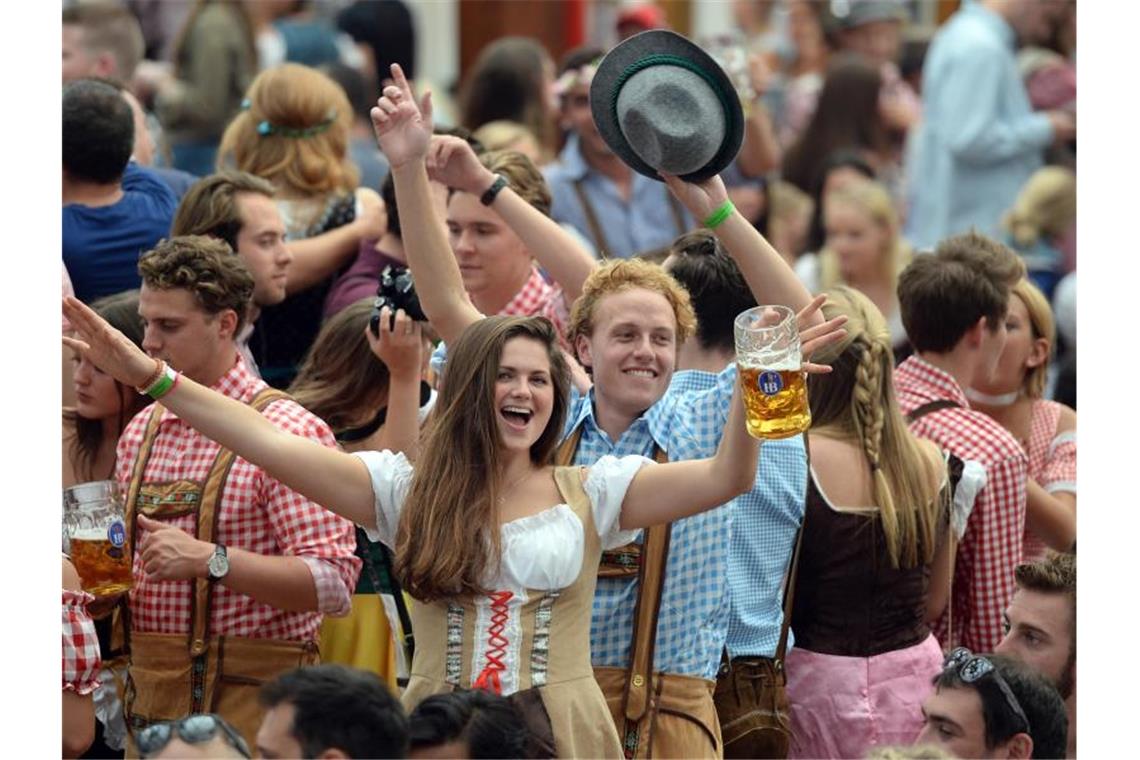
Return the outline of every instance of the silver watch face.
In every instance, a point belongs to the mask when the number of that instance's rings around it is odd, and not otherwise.
[[[222,577],[228,572],[229,568],[228,558],[224,553],[216,552],[210,558],[208,562],[208,572],[211,578],[218,579]]]

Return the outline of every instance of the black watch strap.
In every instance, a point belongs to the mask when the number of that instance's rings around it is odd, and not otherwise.
[[[500,191],[507,185],[507,181],[504,176],[497,174],[495,180],[489,188],[484,192],[480,198],[481,203],[486,206],[491,206]]]
[[[214,553],[211,557],[211,561],[208,565],[208,571],[207,578],[210,583],[215,583],[228,575],[229,570],[227,549],[225,545],[217,543]],[[213,567],[215,557],[221,557],[224,561],[224,569],[220,575],[215,575]]]

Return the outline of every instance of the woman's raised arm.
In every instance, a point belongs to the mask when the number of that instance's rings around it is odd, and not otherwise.
[[[370,476],[364,464],[356,458],[308,439],[280,430],[249,406],[203,386],[184,376],[162,397],[161,404],[203,434],[264,470],[282,483],[328,509],[362,526],[375,529],[374,501]],[[73,297],[64,299],[64,312],[75,330],[75,338],[64,337],[63,341],[102,370],[128,386],[137,387],[148,380],[154,372],[156,362],[88,307]]]
[[[463,286],[458,266],[451,251],[443,223],[435,213],[425,160],[432,137],[432,109],[430,92],[425,93],[419,104],[399,65],[393,63],[391,70],[395,84],[385,87],[381,98],[370,113],[379,145],[389,161],[401,220],[401,237],[424,312],[445,342],[453,344],[466,327],[483,316],[472,305]]]

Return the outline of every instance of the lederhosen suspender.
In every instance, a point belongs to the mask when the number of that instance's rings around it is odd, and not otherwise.
[[[145,469],[150,457],[164,409],[157,402],[152,409],[133,469],[126,501],[128,534],[131,538],[132,564],[137,545],[137,511],[143,507],[155,519],[176,517],[196,512],[195,539],[214,543],[217,532],[220,511],[218,507],[226,480],[236,457],[233,451],[223,447],[219,449],[197,496],[190,490],[175,491],[171,498],[160,502],[154,498],[144,497],[148,504],[139,504]],[[207,579],[197,578],[191,584],[190,627],[186,646],[192,659],[192,694],[193,712],[204,712],[204,682],[206,669],[205,654],[208,648],[209,623],[214,587]],[[282,391],[268,386],[256,394],[248,405],[260,413],[273,401],[289,397]],[[128,603],[121,604],[121,634],[125,649],[129,650],[130,623]]]
[[[947,399],[938,399],[918,406],[906,415],[908,426],[929,414],[942,410],[952,408],[961,408],[960,404],[955,401]],[[952,627],[954,602],[953,591],[953,575],[950,575],[950,586],[947,603],[947,642],[952,645],[953,639],[953,631]],[[961,460],[951,454],[952,458],[958,461],[950,463],[950,475],[952,491],[956,490],[958,481],[961,477],[963,464]]]
[[[671,522],[644,528],[642,545],[631,543],[612,552],[604,551],[598,577],[616,577],[632,575],[636,571],[638,578],[638,593],[633,622],[633,636],[622,706],[626,722],[622,745],[638,741],[638,723],[646,713],[650,702],[649,695],[656,691],[654,671],[655,645],[661,598],[665,579],[671,529]],[[555,460],[561,465],[572,465],[581,437],[581,425],[559,447]],[[660,463],[668,462],[668,455],[655,442],[653,458]]]
[[[931,413],[950,408],[960,408],[960,404],[952,400],[946,399],[941,399],[928,402],[917,407],[905,416],[909,425],[921,418]]]
[[[574,181],[572,186],[583,210],[600,259],[606,259],[610,257],[610,248],[594,209],[587,196],[584,186],[585,176]],[[667,199],[678,237],[686,232],[683,213],[678,201],[671,192],[667,192]]]

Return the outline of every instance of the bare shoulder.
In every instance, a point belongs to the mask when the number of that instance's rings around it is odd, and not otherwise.
[[[944,455],[938,445],[927,439],[916,439],[918,450],[927,464],[928,470],[931,474],[931,481],[935,488],[941,486],[946,477],[946,467]]]
[[[1063,404],[1057,404],[1060,408],[1056,430],[1056,434],[1075,431],[1077,424],[1077,416],[1075,410],[1068,406]]]
[[[77,572],[71,561],[66,556],[62,556],[62,588],[77,591],[81,589],[81,583]]]

